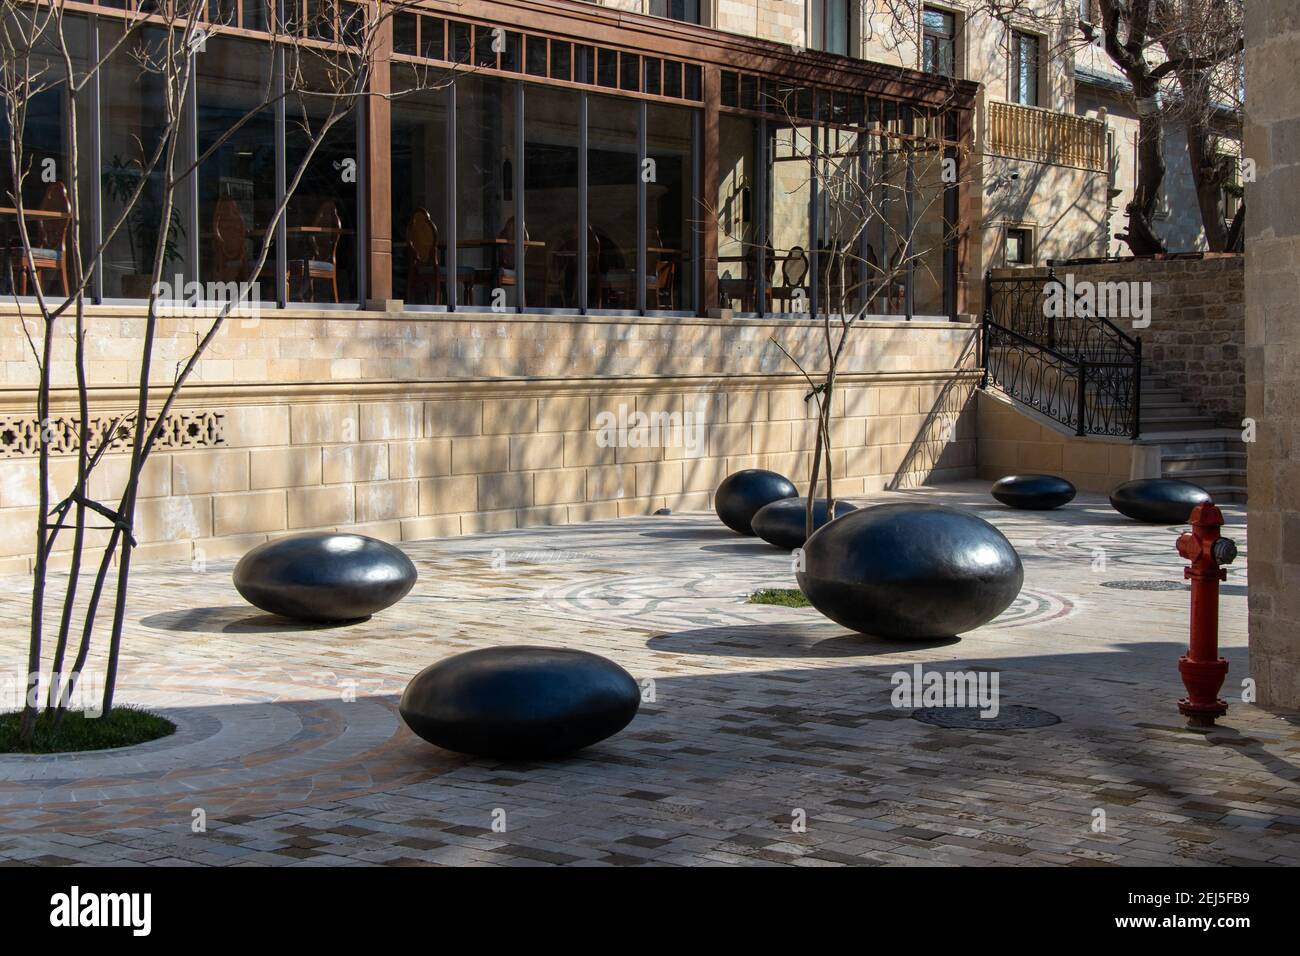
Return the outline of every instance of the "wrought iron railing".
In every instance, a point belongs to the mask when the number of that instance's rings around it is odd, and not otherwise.
[[[1142,343],[1102,316],[1069,314],[1074,310],[1049,308],[1049,295],[1063,296],[1067,289],[1051,271],[1047,276],[996,278],[986,275],[985,304],[981,342],[982,387],[994,384],[1013,399],[1075,430],[1076,434],[1138,438],[1140,434]]]

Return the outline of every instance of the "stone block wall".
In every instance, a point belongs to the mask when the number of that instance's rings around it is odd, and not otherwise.
[[[1243,257],[1232,255],[1208,255],[1203,258],[1156,260],[1146,259],[1107,263],[1056,266],[1059,279],[1073,273],[1076,282],[1151,282],[1151,326],[1136,330],[1129,321],[1115,321],[1124,331],[1143,339],[1144,368],[1164,377],[1190,402],[1199,406],[1225,426],[1240,428],[1245,412],[1245,281]]]
[[[541,317],[393,317],[277,313],[246,325],[236,320],[182,396],[168,442],[153,455],[143,477],[136,531],[142,560],[211,559],[238,555],[267,538],[301,530],[347,528],[395,541],[712,506],[711,492],[726,474],[744,467],[769,467],[805,482],[815,433],[804,400],[807,389],[770,339],[774,335],[808,362],[819,331],[812,323]],[[883,323],[863,328],[848,357],[835,404],[835,492],[843,495],[975,475],[972,327],[946,323]],[[34,416],[30,363],[17,358],[18,322],[0,317],[0,348],[8,381],[0,395],[0,571],[22,571],[30,565],[38,485],[35,458],[2,437]],[[108,311],[91,319],[104,330],[92,337],[104,354],[93,368],[92,416],[107,421],[133,406],[128,374],[141,327],[138,318]],[[608,440],[606,415],[625,421],[636,413],[676,415],[699,432],[668,433],[647,448]],[[170,379],[176,358],[192,346],[194,319],[165,321],[158,384]],[[126,455],[108,454],[92,479],[92,495],[115,502],[126,474]],[[56,359],[56,422],[71,420],[70,357],[61,343]],[[55,501],[71,488],[76,469],[71,445],[54,458],[50,489]]]
[[[1256,680],[1260,704],[1283,709],[1300,710],[1300,519],[1300,326],[1296,315],[1300,294],[1300,69],[1300,9],[1293,0],[1254,0],[1247,13],[1247,118],[1244,153],[1257,162],[1258,181],[1246,185],[1246,373],[1247,414],[1258,421],[1257,441],[1248,445],[1250,560],[1249,629],[1251,676]]]
[[[1080,492],[1108,494],[1119,484],[1134,477],[1135,444],[1122,439],[1078,438],[1056,424],[1027,411],[996,391],[977,392],[977,477],[993,481],[1015,473],[1046,473],[1058,475],[1072,482]]]

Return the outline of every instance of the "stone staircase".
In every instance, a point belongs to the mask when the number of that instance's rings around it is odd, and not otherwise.
[[[1153,456],[1158,456],[1159,473],[1164,477],[1182,479],[1202,486],[1219,503],[1246,502],[1246,452],[1240,429],[1224,428],[1199,408],[1185,399],[1181,392],[1164,378],[1144,369],[1141,398],[1141,436],[1137,443]]]

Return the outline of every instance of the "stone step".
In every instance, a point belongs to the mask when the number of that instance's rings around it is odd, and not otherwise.
[[[1166,476],[1182,475],[1205,469],[1210,469],[1245,474],[1244,460],[1228,454],[1218,454],[1213,451],[1191,455],[1171,455],[1167,454],[1162,457],[1162,467]]]
[[[1174,478],[1191,482],[1207,488],[1211,486],[1229,487],[1241,490],[1246,489],[1246,473],[1244,469],[1237,469],[1208,467],[1172,472],[1165,466],[1163,470],[1164,477]]]
[[[1157,413],[1149,415],[1143,410],[1140,421],[1142,431],[1192,431],[1217,429],[1218,425],[1215,419],[1209,416],[1199,415],[1184,415],[1180,414],[1168,415]]]

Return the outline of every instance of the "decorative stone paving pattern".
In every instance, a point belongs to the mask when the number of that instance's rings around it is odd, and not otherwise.
[[[793,586],[789,555],[724,530],[712,515],[677,514],[405,544],[422,577],[406,601],[370,620],[345,627],[298,627],[244,606],[229,581],[233,562],[212,562],[204,574],[186,567],[143,567],[135,574],[118,699],[155,708],[178,722],[177,736],[120,752],[58,757],[0,757],[0,861],[57,865],[73,863],[257,865],[842,865],[846,864],[1081,865],[1300,863],[1300,725],[1239,702],[1245,667],[1245,600],[1229,589],[1222,604],[1222,644],[1230,661],[1228,718],[1210,735],[1185,730],[1173,704],[1182,691],[1175,667],[1188,627],[1186,592],[1137,592],[1103,586],[1121,579],[1181,581],[1174,530],[1127,523],[1094,495],[1053,513],[1014,512],[991,501],[982,482],[877,495],[859,504],[910,497],[971,507],[1006,532],[1026,562],[1026,589],[1001,618],[957,640],[899,644],[852,635],[812,611],[746,604],[757,587]],[[513,642],[575,647],[612,657],[645,684],[650,699],[626,731],[569,759],[535,765],[505,764],[439,752],[408,733],[394,711],[405,682],[426,664],[464,650]],[[892,676],[918,663],[931,670],[996,670],[1004,712],[1028,707],[1061,716],[1059,725],[993,732],[932,726],[891,705]],[[24,581],[0,590],[0,660],[22,661]],[[1229,534],[1245,545],[1242,512],[1229,507]],[[1107,832],[1092,833],[1093,809],[1107,810]],[[1108,553],[1104,571],[1091,566],[1097,541]],[[796,810],[807,814],[806,833],[790,829]],[[196,807],[206,814],[206,832],[191,830]],[[506,813],[506,832],[491,830],[495,810]],[[1245,558],[1234,567],[1234,584],[1245,584]]]

